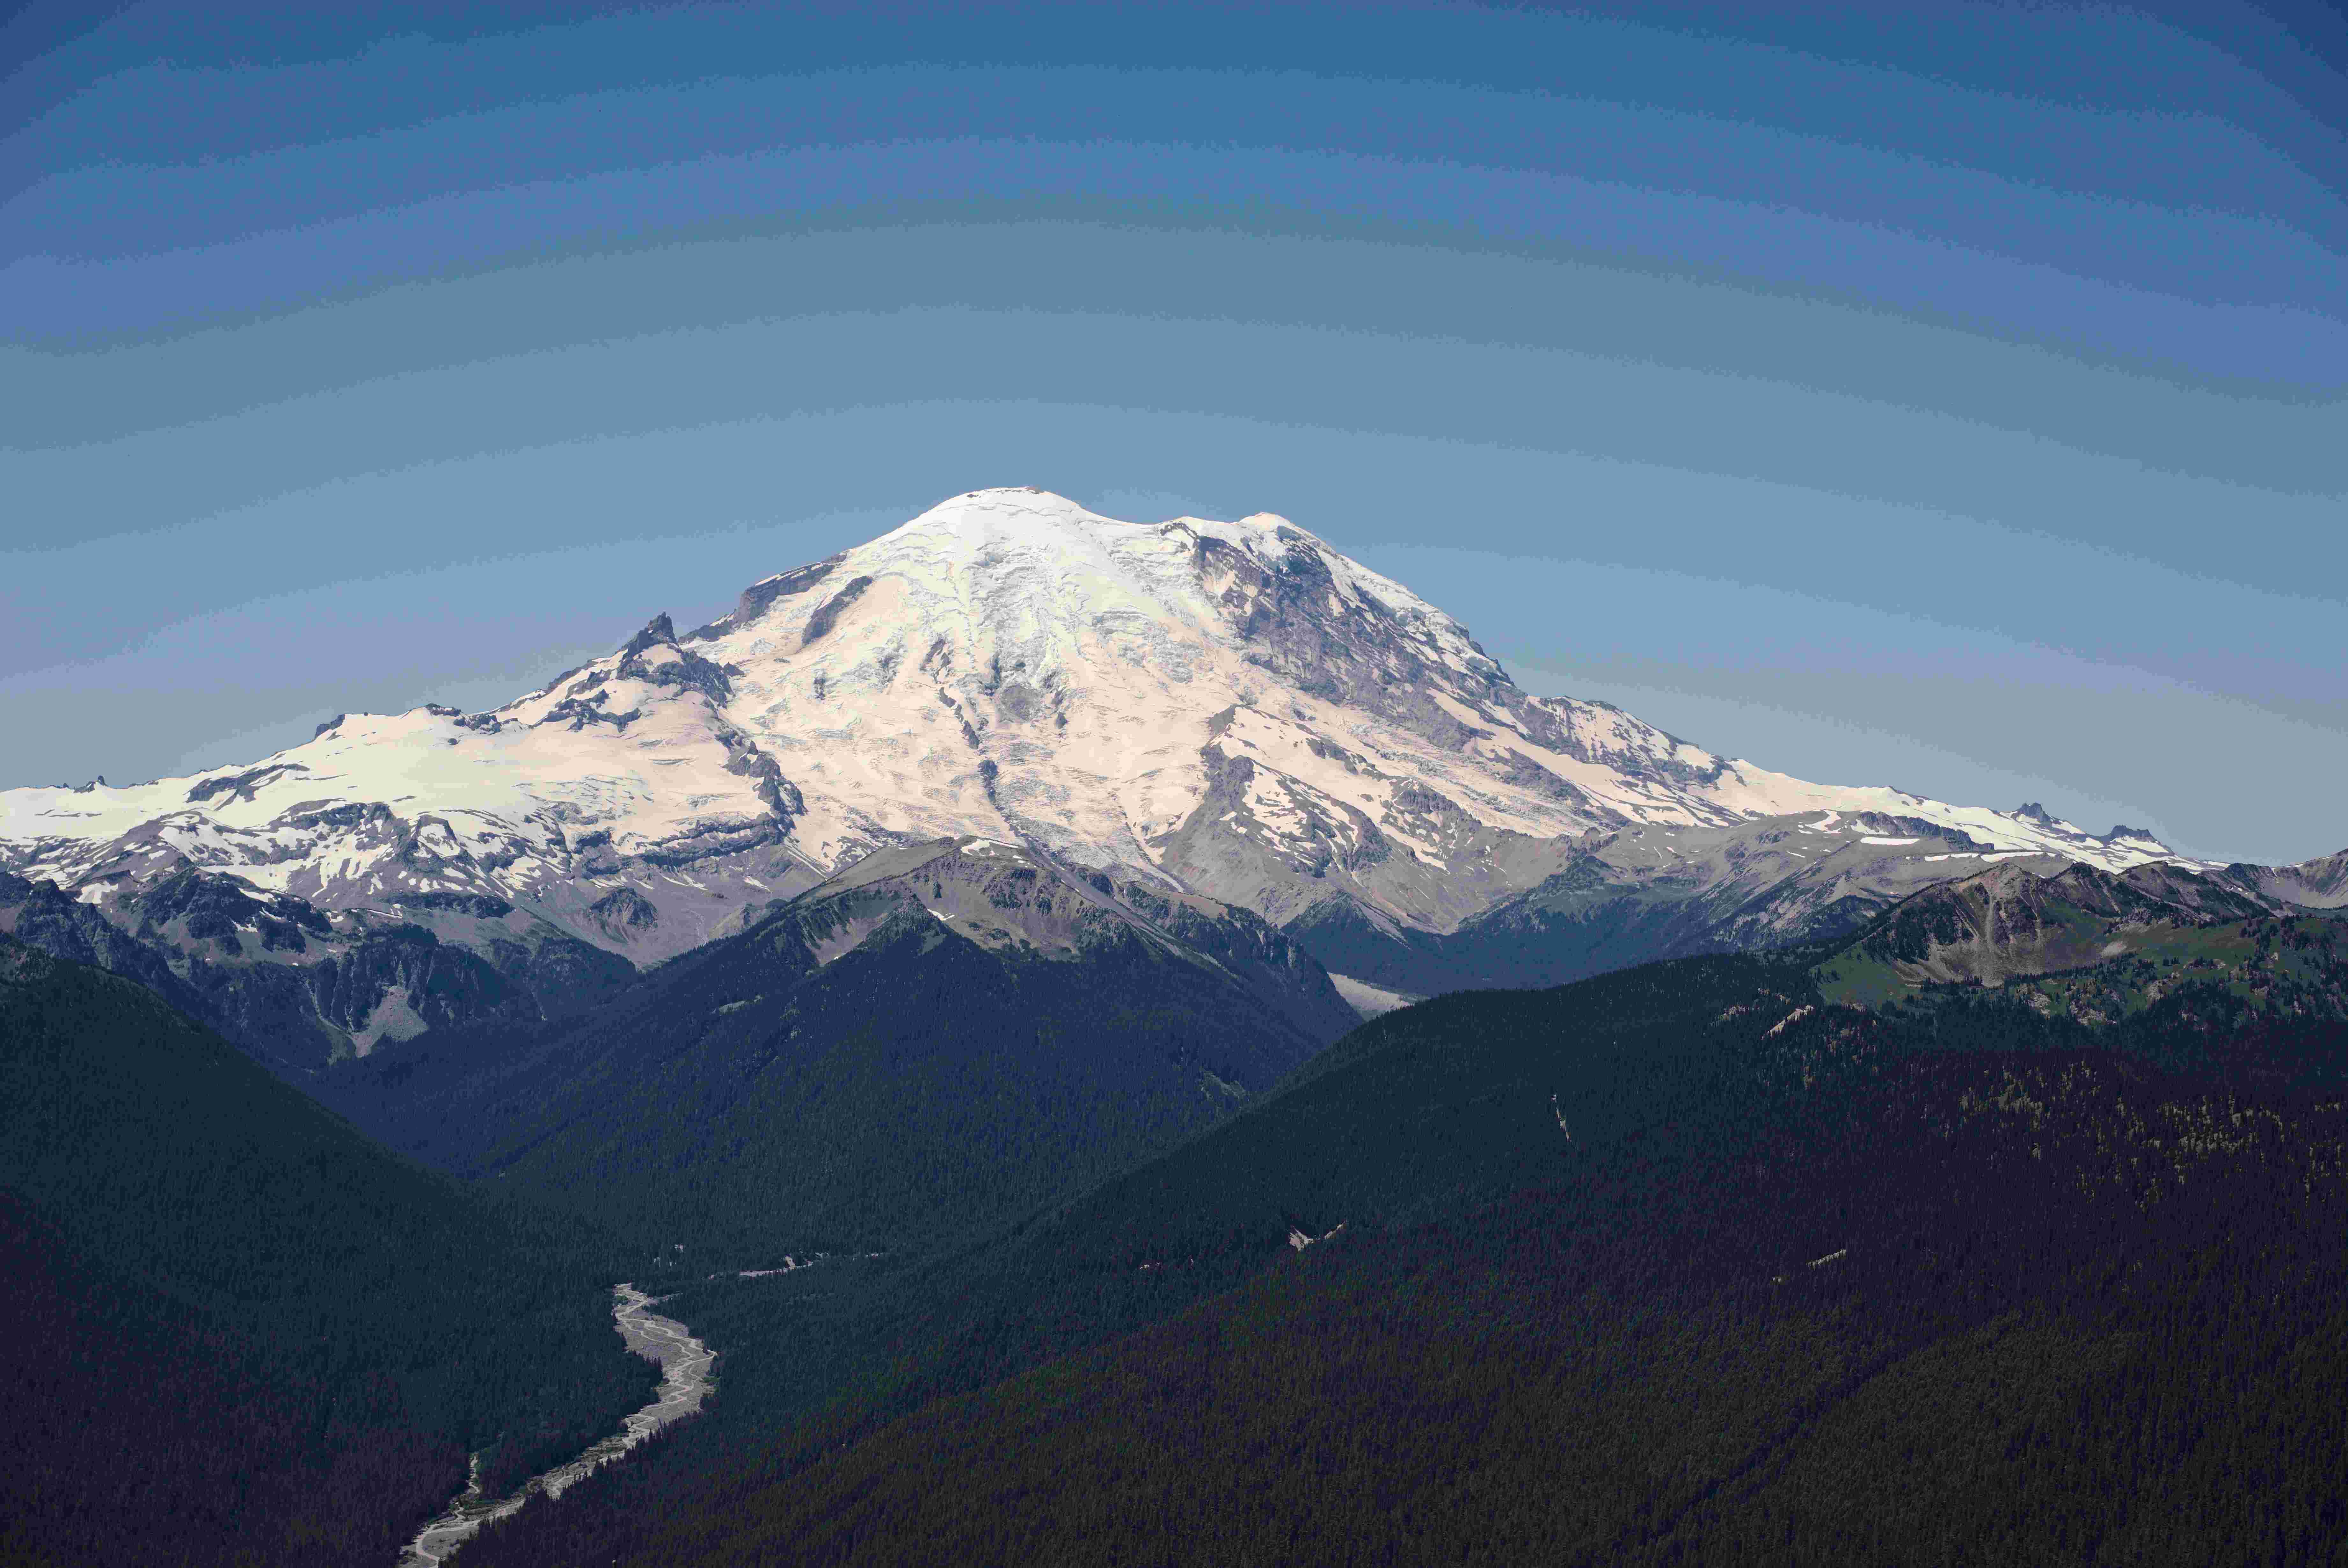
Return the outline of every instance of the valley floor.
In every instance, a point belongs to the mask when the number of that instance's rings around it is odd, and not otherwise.
[[[510,1516],[535,1497],[559,1498],[570,1486],[622,1456],[673,1422],[697,1414],[713,1387],[714,1355],[680,1323],[650,1311],[654,1299],[624,1282],[614,1287],[613,1323],[629,1350],[660,1365],[663,1377],[654,1401],[628,1416],[619,1430],[561,1465],[533,1476],[502,1498],[484,1495],[479,1455],[472,1459],[468,1484],[448,1510],[419,1531],[400,1557],[400,1568],[439,1568],[489,1522]]]

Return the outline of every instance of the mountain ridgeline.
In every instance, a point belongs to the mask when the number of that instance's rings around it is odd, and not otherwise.
[[[730,1356],[729,1408],[647,1463],[483,1538],[478,1563],[886,1563],[922,1557],[1069,1563],[1108,1561],[2331,1563],[2348,1533],[2336,1479],[2348,1457],[2348,965],[2337,920],[2224,914],[2201,878],[2158,900],[2101,873],[2031,889],[1998,870],[1948,900],[1993,925],[1882,916],[1854,940],[1653,964],[1550,990],[1454,994],[1365,1024],[1233,1118],[1133,1170],[942,1251],[689,1287],[676,1305]],[[1862,1005],[1838,994],[1848,964],[1919,947],[1944,969],[1998,952],[1999,982],[1919,974],[1907,991]],[[2093,976],[2104,1001],[2063,1010],[2033,988]],[[2094,929],[2091,962],[2065,969],[2047,929]],[[2209,966],[2165,962],[2178,932],[2221,944]]]
[[[383,910],[326,912],[299,897],[264,891],[240,878],[182,862],[167,874],[128,893],[105,911],[57,887],[0,871],[0,931],[59,958],[94,965],[139,982],[284,1073],[310,1074],[369,1050],[381,1040],[462,1025],[520,1026],[566,1015],[615,992],[636,976],[633,965],[484,895],[411,893]]]
[[[500,708],[338,715],[270,759],[149,784],[0,791],[0,1242],[20,1309],[1,1385],[29,1435],[0,1501],[0,1555],[38,1563],[382,1563],[479,1468],[491,1493],[606,1432],[654,1379],[611,1330],[612,1286],[632,1280],[720,1357],[705,1410],[463,1547],[465,1568],[584,1563],[2338,1562],[2348,1540],[2348,853],[2283,867],[2191,861],[2146,832],[1798,780],[1704,751],[1605,704],[1525,693],[1453,619],[1282,518],[1125,524],[1036,490],[958,496],[878,539],[752,585],[727,616],[682,633],[668,618]]]
[[[375,1054],[325,1086],[333,1102],[395,1146],[561,1201],[577,1201],[654,1246],[679,1244],[755,1265],[793,1251],[894,1248],[1048,1198],[1199,1130],[1272,1085],[1358,1021],[1316,963],[1253,914],[1156,886],[1060,866],[1028,851],[984,840],[949,840],[879,853],[735,934],[660,967],[610,1003],[522,1040],[489,1044],[427,1035]]]
[[[140,980],[281,1071],[316,1077],[404,1039],[526,1031],[606,1002],[642,971],[730,935],[875,854],[951,838],[1008,844],[1078,873],[1254,913],[1349,979],[1405,995],[1559,982],[1659,958],[1753,948],[1848,932],[1914,890],[2005,862],[2041,871],[2187,862],[2141,828],[2090,833],[2040,809],[1959,806],[1894,789],[1815,784],[1705,751],[1607,704],[1525,692],[1455,619],[1281,517],[1124,523],[1042,491],[994,488],[951,498],[879,538],[752,585],[727,616],[684,631],[661,614],[614,650],[492,710],[335,714],[309,741],[258,761],[140,784],[0,790],[0,933]],[[2348,875],[2335,858],[2284,867],[2203,866],[2271,908],[2331,907],[2348,897]]]

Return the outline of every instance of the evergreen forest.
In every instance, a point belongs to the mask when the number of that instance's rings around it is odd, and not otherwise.
[[[139,986],[0,938],[0,1268],[9,1281],[10,1330],[0,1337],[0,1398],[20,1439],[0,1478],[0,1562],[47,1564],[390,1563],[408,1534],[465,1483],[469,1454],[481,1454],[485,1485],[504,1486],[592,1440],[646,1399],[657,1374],[611,1331],[609,1245],[572,1220],[506,1204],[383,1149]]]
[[[480,1461],[492,1492],[578,1450],[648,1397],[654,1373],[612,1333],[610,1286],[631,1279],[718,1353],[716,1389],[702,1414],[463,1546],[467,1568],[616,1563],[2340,1563],[2348,1536],[2348,977],[2334,921],[2240,922],[2195,938],[2237,955],[2221,972],[2137,959],[2011,984],[1913,984],[1867,1007],[1845,999],[1847,944],[1671,960],[1544,990],[1458,992],[1365,1023],[1260,1092],[1159,1122],[1048,1129],[1116,1100],[1066,1076],[1060,1105],[1016,1100],[1007,1067],[1117,1021],[1001,965],[909,991],[872,953],[733,1034],[692,1020],[690,969],[575,1033],[607,1083],[570,1145],[559,1129],[463,1182],[385,1149],[134,984],[9,944],[0,993],[0,1233],[25,1307],[5,1378],[36,1437],[8,1481],[6,1551],[28,1563],[385,1563]],[[1176,1014],[1136,1060],[1187,1071],[1216,1045],[1207,1014]],[[407,1074],[461,1100],[464,1081],[412,1050],[373,1081],[383,1093]],[[532,1084],[569,1045],[522,1041],[499,1085]],[[822,1045],[778,1100],[760,1074],[798,1039]],[[612,1107],[668,1105],[633,1133]]]
[[[1890,1013],[1820,1004],[1814,950],[1675,961],[1544,992],[1458,994],[1367,1025],[1237,1117],[1160,1159],[920,1259],[884,1257],[685,1289],[675,1308],[728,1350],[729,1374],[712,1418],[470,1547],[474,1563],[2335,1563],[2348,1534],[2338,1477],[2348,1472],[2348,1125],[2340,987],[2263,1011],[2213,988],[2177,992],[2119,1029],[2094,1031],[1964,989]]]

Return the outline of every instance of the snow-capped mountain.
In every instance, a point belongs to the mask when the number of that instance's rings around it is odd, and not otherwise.
[[[2138,830],[2094,835],[2037,811],[1956,806],[1887,788],[1818,785],[1699,749],[1606,704],[1529,695],[1447,615],[1278,516],[1123,523],[1036,489],[986,489],[954,497],[870,543],[751,585],[732,614],[681,634],[661,615],[617,651],[488,713],[434,707],[337,718],[309,741],[252,764],[132,786],[0,792],[0,867],[58,889],[120,922],[145,888],[192,866],[351,922],[467,917],[497,927],[444,940],[575,939],[645,964],[699,947],[880,849],[946,838],[995,839],[1058,863],[1241,906],[1275,923],[1342,917],[1391,931],[1446,932],[1572,871],[1653,880],[1654,868],[1726,856],[1753,881],[1745,839],[1773,836],[1771,887],[1788,882],[1869,901],[2019,855],[2118,869],[2178,856]]]

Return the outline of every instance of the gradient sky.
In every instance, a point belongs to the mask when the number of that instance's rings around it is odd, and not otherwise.
[[[2241,4],[1496,7],[1455,5],[774,6],[89,5],[22,6],[0,28],[0,785],[150,777],[262,754],[340,711],[499,702],[666,611],[705,620],[752,579],[861,540],[963,489],[1035,483],[1127,518],[1278,510],[1455,612],[1532,689],[1609,699],[1701,744],[1804,776],[2151,827],[2190,853],[2285,862],[2348,846],[2348,29],[2335,8]]]

